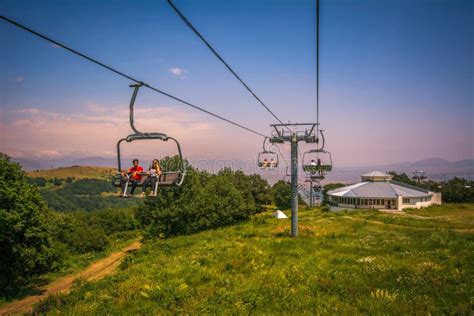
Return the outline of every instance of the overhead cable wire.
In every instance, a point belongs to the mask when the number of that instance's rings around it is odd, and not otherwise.
[[[133,77],[118,70],[82,53],[46,36],[4,16],[0,16],[1,19],[32,34],[58,46],[63,48],[74,54],[83,58],[104,68],[113,72],[118,75],[135,82],[141,84],[146,87],[152,90],[168,97],[193,108],[200,111],[238,127],[255,134],[263,137],[267,137],[266,135],[223,117],[217,114],[211,112],[203,108],[186,101],[161,90],[150,85]]]
[[[319,61],[320,57],[319,54],[320,44],[319,46],[320,41],[319,36],[320,27],[319,14],[320,16],[319,0],[316,0],[316,121],[318,125],[317,126],[317,131],[319,131],[319,67],[320,69]]]
[[[284,124],[268,106],[259,98],[256,94],[243,80],[233,69],[211,45],[195,27],[191,23],[177,7],[173,4],[171,0],[167,0],[169,4],[177,14],[190,30],[194,32],[200,39],[209,49],[213,53],[215,57],[221,61],[224,65],[233,75],[245,88],[273,117],[281,124]]]

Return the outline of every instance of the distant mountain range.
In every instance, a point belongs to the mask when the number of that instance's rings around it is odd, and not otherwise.
[[[385,166],[389,168],[396,170],[422,170],[428,172],[438,172],[442,171],[447,172],[464,172],[470,170],[470,172],[474,172],[474,159],[468,159],[457,161],[449,161],[444,159],[438,158],[430,158],[414,162],[406,162],[389,165]]]
[[[405,173],[411,177],[414,171],[424,171],[428,178],[434,180],[441,180],[445,177],[448,179],[455,177],[466,177],[470,176],[474,178],[474,159],[468,159],[456,161],[450,161],[439,158],[429,158],[413,162],[404,162],[392,164],[360,167],[335,167],[333,174],[328,175],[328,180],[347,182],[354,182],[360,180],[360,174],[374,170],[378,170],[383,172],[394,171],[398,173]]]
[[[427,176],[431,179],[440,180],[445,176],[448,178],[456,177],[466,177],[470,175],[474,178],[474,159],[468,159],[457,161],[450,161],[439,158],[430,158],[413,162],[402,162],[393,164],[356,167],[344,167],[334,166],[334,171],[328,174],[327,179],[328,182],[357,182],[360,178],[360,174],[370,171],[377,170],[385,172],[389,171],[404,172],[411,176],[412,172],[416,170],[420,170],[425,171]],[[25,170],[31,171],[79,165],[82,166],[115,167],[117,162],[115,158],[91,157],[85,157],[79,158],[70,157],[59,159],[40,159],[18,158],[11,158],[15,161],[21,164]],[[258,171],[252,162],[246,161],[200,160],[197,166],[200,169],[205,169],[214,172],[225,166],[233,167],[235,169],[242,169],[248,173],[252,173]],[[265,176],[271,183],[283,178],[282,173],[285,174],[285,166],[282,165],[279,171]],[[122,161],[127,161],[132,159],[124,157]],[[148,161],[149,159],[143,158],[142,161]]]

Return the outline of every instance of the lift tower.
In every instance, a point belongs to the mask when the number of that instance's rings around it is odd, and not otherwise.
[[[288,123],[286,124],[271,124],[270,126],[274,128],[274,131],[270,140],[271,143],[281,143],[289,142],[291,146],[291,164],[290,168],[291,180],[291,237],[298,237],[298,144],[301,140],[307,143],[318,143],[319,141],[315,129],[318,125],[318,123]]]

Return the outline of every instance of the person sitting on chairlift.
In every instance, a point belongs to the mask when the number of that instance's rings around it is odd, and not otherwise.
[[[265,158],[263,161],[262,166],[263,168],[267,168],[269,165],[269,163],[267,159]]]
[[[269,164],[271,170],[274,168],[276,163],[275,162],[272,157]]]
[[[156,194],[155,190],[157,181],[158,181],[159,177],[161,174],[161,168],[159,164],[159,160],[158,159],[154,159],[151,164],[147,173],[148,176],[146,180],[145,180],[143,184],[141,197],[144,197],[146,192],[147,187],[149,186],[151,187],[151,191],[150,196],[154,197]]]
[[[139,173],[143,172],[143,168],[139,165],[139,160],[137,159],[133,159],[133,167],[129,168],[127,172],[122,172],[122,181],[121,179],[122,195],[120,196],[126,197],[127,195],[126,189],[127,185],[127,183],[131,183],[131,189],[130,194],[133,195],[136,188],[139,182],[141,181],[142,177]]]

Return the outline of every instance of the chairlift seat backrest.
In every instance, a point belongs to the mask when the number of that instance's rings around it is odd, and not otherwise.
[[[332,169],[332,165],[328,165],[323,164],[319,165],[305,165],[303,166],[303,170],[306,172],[314,172],[331,171]]]
[[[178,183],[182,175],[183,174],[179,171],[174,171],[172,172],[165,172],[160,175],[159,180],[159,186],[176,185],[174,184]]]
[[[179,171],[173,171],[169,172],[164,172],[159,176],[158,185],[161,186],[166,186],[175,185],[180,182],[182,175],[183,174]],[[115,177],[113,179],[113,185],[116,187],[121,187],[121,182],[124,178],[121,173],[116,173]],[[140,182],[137,183],[137,187],[142,187],[144,182],[144,181],[150,176],[146,174],[142,174],[142,178],[141,178]]]

